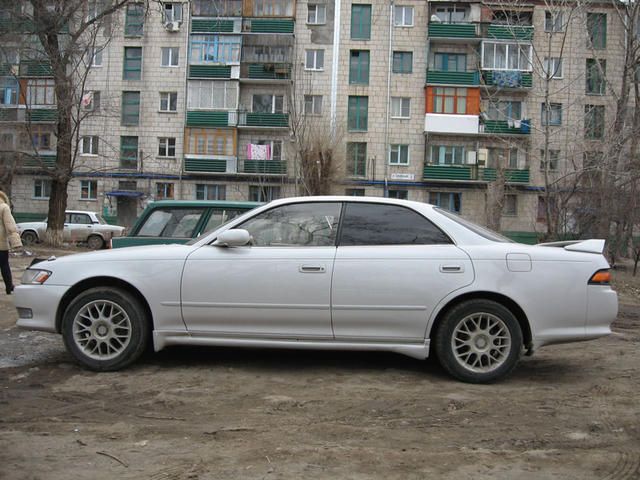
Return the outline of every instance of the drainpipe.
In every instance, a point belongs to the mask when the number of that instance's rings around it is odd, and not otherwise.
[[[391,0],[389,8],[390,8],[389,23],[389,36],[388,59],[387,86],[386,111],[385,118],[385,141],[384,150],[385,152],[383,160],[384,164],[384,197],[388,197],[388,190],[387,185],[388,175],[389,151],[389,127],[390,105],[390,89],[392,68],[393,54],[392,48],[393,46],[393,22],[394,0]]]
[[[180,161],[178,187],[179,191],[177,197],[180,200],[184,199],[183,190],[183,180],[185,156],[186,147],[185,142],[185,135],[187,119],[187,106],[188,84],[188,77],[190,57],[189,45],[191,25],[190,11],[189,4],[187,4],[187,9],[183,8],[183,12],[182,16],[183,20],[183,24],[186,28],[185,53],[184,93],[183,97],[183,114],[182,137],[182,157]]]
[[[331,83],[331,92],[330,103],[331,107],[330,118],[331,136],[332,140],[335,139],[336,128],[337,106],[338,71],[339,66],[339,62],[341,19],[341,0],[335,0],[334,7],[334,24],[333,39],[332,60]]]

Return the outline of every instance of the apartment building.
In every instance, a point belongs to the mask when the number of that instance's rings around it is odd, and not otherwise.
[[[81,105],[88,113],[79,137],[79,154],[69,192],[69,207],[97,210],[129,225],[148,199],[219,199],[264,201],[301,193],[297,128],[302,122],[333,133],[335,160],[332,193],[396,197],[432,203],[484,224],[497,212],[500,229],[521,240],[531,240],[543,229],[544,189],[550,178],[559,178],[580,167],[602,138],[613,104],[603,79],[615,79],[620,66],[622,29],[612,9],[604,4],[569,10],[565,4],[552,8],[541,3],[496,3],[401,0],[397,2],[328,0],[193,0],[189,2],[165,2],[147,12],[139,3],[129,3],[97,44]],[[4,67],[0,128],[2,144],[18,150],[34,142],[44,163],[55,161],[55,102],[48,66],[16,58],[18,76],[9,61]],[[18,213],[47,212],[48,175],[32,165],[22,165],[13,178],[13,198]],[[30,119],[32,138],[22,142],[13,132]],[[21,104],[29,103],[28,116]]]

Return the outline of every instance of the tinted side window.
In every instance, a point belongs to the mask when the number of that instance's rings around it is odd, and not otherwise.
[[[138,231],[137,236],[158,237],[173,237],[190,238],[204,211],[203,209],[186,209],[159,209],[152,212]]]
[[[340,246],[373,245],[408,245],[451,244],[451,240],[431,222],[419,214],[407,208],[393,205],[370,204],[364,203],[348,203],[344,216],[340,242]]]
[[[341,203],[302,203],[277,207],[262,213],[241,224],[238,228],[246,229],[252,236],[254,246],[329,246],[334,245],[341,207]]]
[[[207,223],[202,232],[205,232],[217,228],[227,222],[245,213],[248,210],[238,209],[213,208]]]

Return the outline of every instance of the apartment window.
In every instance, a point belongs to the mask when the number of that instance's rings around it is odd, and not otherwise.
[[[545,11],[545,32],[561,32],[564,30],[563,19],[563,12],[557,12]]]
[[[349,189],[345,189],[345,195],[348,196],[352,196],[361,197],[365,196],[365,189],[357,188],[347,188]]]
[[[364,142],[347,142],[346,169],[346,173],[350,176],[366,176],[366,165],[367,161],[366,157],[367,153],[367,144]]]
[[[174,199],[174,183],[169,183],[160,182],[156,184],[156,200],[169,199]]]
[[[18,97],[19,85],[17,79],[10,77],[4,77],[0,79],[0,105],[17,105],[18,101]]]
[[[326,23],[326,5],[320,4],[308,4],[308,10],[307,23],[315,25],[324,24]]]
[[[465,23],[467,18],[467,8],[456,5],[450,5],[448,6],[439,6],[435,8],[435,14],[438,18],[440,22],[445,23]]]
[[[270,148],[270,154],[265,158],[268,160],[282,161],[282,140],[258,139],[256,140],[251,140],[250,143],[254,145],[268,145]],[[250,159],[257,159],[253,157],[253,153],[248,155]]]
[[[160,112],[177,112],[177,92],[160,92]]]
[[[355,131],[366,131],[368,128],[368,96],[348,96],[348,130]]]
[[[365,4],[353,4],[351,11],[351,39],[360,40],[369,40],[371,32],[371,5]]]
[[[226,196],[226,190],[225,185],[203,184],[196,184],[196,200],[225,200]]]
[[[434,53],[434,67],[436,71],[462,72],[466,72],[467,66],[467,58],[466,54],[446,53]]]
[[[83,136],[81,140],[81,155],[98,155],[99,151],[99,136]]]
[[[604,137],[605,106],[601,105],[585,105],[585,138],[590,139],[600,139]]]
[[[436,145],[431,146],[431,163],[441,165],[462,165],[464,162],[464,156],[465,148],[462,146]]]
[[[177,67],[179,64],[179,47],[161,47],[161,66],[166,67]]]
[[[97,181],[93,180],[81,180],[80,198],[83,200],[97,200]]]
[[[81,103],[83,110],[88,111],[99,111],[101,103],[101,91],[85,91],[82,98]]]
[[[409,145],[405,144],[390,144],[389,159],[389,165],[409,165]]]
[[[494,100],[489,103],[486,111],[488,119],[506,121],[520,120],[522,117],[522,102],[518,101],[498,100]]]
[[[35,179],[34,182],[34,192],[33,197],[36,199],[49,199],[51,192],[51,179]]]
[[[249,186],[249,201],[260,202],[269,202],[276,199],[280,198],[280,187],[270,186]]]
[[[322,95],[304,95],[304,115],[322,115]]]
[[[408,190],[399,190],[391,189],[389,190],[388,191],[388,198],[392,198],[399,199],[407,200],[408,198]]]
[[[593,95],[604,95],[606,85],[605,81],[606,75],[606,60],[588,59],[586,61],[586,93]]]
[[[532,65],[530,60],[532,55],[532,46],[529,44],[507,43],[499,42],[483,42],[482,47],[482,68],[493,70],[509,70],[532,71]]]
[[[138,165],[138,136],[121,136],[120,149],[120,169],[131,169],[136,170]]]
[[[295,3],[287,0],[253,0],[253,16],[260,17],[290,17],[294,16],[293,8]]]
[[[184,150],[186,155],[192,154],[214,156],[237,156],[236,141],[236,131],[233,129],[213,129],[209,128],[203,129],[196,129],[192,128],[185,130],[185,141]]]
[[[543,68],[545,76],[550,79],[559,79],[563,77],[562,62],[562,58],[554,57],[545,57],[544,60]]]
[[[27,82],[27,105],[31,106],[48,105],[55,105],[56,101],[55,96],[55,85],[53,79],[29,79]]]
[[[517,195],[513,194],[506,194],[504,197],[503,211],[503,215],[508,216],[517,216]]]
[[[306,50],[306,55],[305,70],[324,70],[324,50],[320,49],[314,49],[312,50]]]
[[[547,163],[549,171],[554,171],[558,169],[559,160],[560,156],[560,150],[554,149],[548,149],[548,161],[545,161],[544,149],[540,149],[540,170],[544,172],[547,168]]]
[[[162,157],[175,157],[176,153],[176,138],[172,137],[159,137],[159,142],[158,155]]]
[[[544,104],[544,102],[541,106],[541,125],[550,125],[554,126],[561,125],[562,121],[562,104],[558,103],[554,103]]]
[[[414,13],[414,8],[411,6],[401,6],[394,6],[394,25],[397,27],[410,27],[414,25],[413,21]]]
[[[238,82],[216,81],[188,81],[188,109],[236,109],[238,100]]]
[[[413,53],[411,52],[393,51],[393,58],[392,69],[393,73],[399,73],[401,74],[412,73],[412,67]]]
[[[125,91],[122,95],[122,110],[121,121],[122,125],[134,126],[139,124],[140,108],[140,92],[129,92]]]
[[[257,113],[284,113],[284,95],[256,94],[254,94],[252,98],[252,112]]]
[[[587,30],[588,40],[587,47],[599,50],[606,48],[607,21],[606,14],[602,13],[587,13]]]
[[[143,28],[145,12],[145,6],[141,3],[132,3],[127,5],[126,11],[125,28],[125,36],[143,36]]]
[[[369,74],[370,52],[367,50],[350,50],[349,84],[369,84]]]
[[[190,41],[190,63],[236,63],[240,62],[241,41],[241,36],[229,35],[192,35]]]
[[[451,192],[431,192],[429,195],[429,203],[440,207],[446,210],[456,213],[460,213],[461,209],[461,193]]]
[[[87,54],[88,60],[88,64],[92,67],[102,67],[103,63],[103,53],[104,47],[90,47]]]
[[[31,137],[32,139],[32,145],[34,149],[39,150],[49,150],[51,147],[51,132],[44,132],[37,129],[33,129]]]
[[[391,114],[392,118],[410,118],[411,103],[411,99],[408,97],[391,97]]]
[[[141,80],[142,62],[142,47],[125,47],[124,52],[123,75],[123,79],[128,80]]]
[[[3,133],[1,134],[0,135],[0,149],[5,150],[12,150],[16,147],[14,145],[15,137],[13,133]]]
[[[164,11],[164,19],[165,23],[172,22],[178,22],[178,23],[182,22],[183,18],[182,3],[163,3]]]
[[[466,114],[467,110],[467,88],[437,87],[434,90],[434,113],[459,114]]]

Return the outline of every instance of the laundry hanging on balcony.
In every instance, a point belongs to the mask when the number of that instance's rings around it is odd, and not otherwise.
[[[516,88],[521,86],[522,80],[522,74],[520,71],[510,70],[503,71],[493,71],[493,84],[499,87]]]
[[[247,158],[250,160],[271,160],[271,147],[268,143],[267,145],[251,144],[251,143],[247,145]]]

